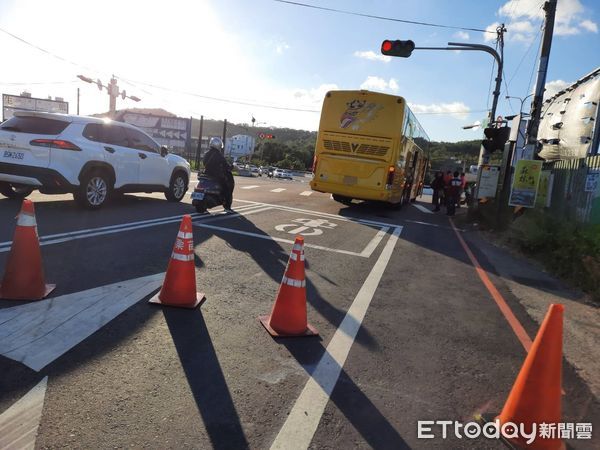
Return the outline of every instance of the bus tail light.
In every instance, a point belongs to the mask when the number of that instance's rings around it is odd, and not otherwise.
[[[388,170],[387,178],[386,183],[386,189],[391,190],[394,180],[395,172],[395,168],[394,166],[390,166]]]

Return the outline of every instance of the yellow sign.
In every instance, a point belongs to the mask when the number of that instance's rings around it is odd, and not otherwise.
[[[542,161],[528,160],[519,160],[516,165],[509,205],[513,206],[534,207],[542,168]]]

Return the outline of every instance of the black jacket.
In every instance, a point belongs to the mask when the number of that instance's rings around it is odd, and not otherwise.
[[[439,177],[439,178],[436,177],[431,183],[431,188],[437,191],[438,190],[444,189],[445,185],[445,183],[443,177]]]
[[[228,180],[231,170],[226,160],[220,151],[212,147],[204,156],[203,160],[204,166],[204,170],[205,174],[211,177],[216,178],[223,181]]]

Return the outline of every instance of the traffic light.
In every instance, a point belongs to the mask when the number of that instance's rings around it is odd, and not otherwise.
[[[415,49],[415,43],[411,40],[383,40],[381,47],[381,53],[388,56],[407,57],[411,56],[412,51]]]
[[[274,139],[276,135],[264,133],[260,133],[258,136],[260,140],[269,139]]]
[[[510,127],[505,127],[497,128],[493,127],[489,127],[484,129],[484,134],[486,139],[481,142],[485,150],[489,153],[496,151],[503,151],[505,144],[508,140],[510,135]]]

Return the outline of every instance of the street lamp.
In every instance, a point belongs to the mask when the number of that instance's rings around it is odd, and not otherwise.
[[[119,95],[123,100],[128,98],[136,102],[142,101],[139,97],[135,96],[128,96],[125,90],[119,91],[116,78],[113,75],[108,85],[103,85],[100,79],[98,79],[95,81],[89,77],[82,75],[76,75],[79,79],[87,83],[96,83],[99,90],[106,89],[108,93],[109,97],[109,116],[114,117],[116,110],[116,99]]]
[[[530,94],[524,98],[519,97],[515,96],[511,96],[507,95],[504,97],[507,99],[514,98],[512,99],[517,99],[521,102],[520,109],[520,113],[519,113],[522,117],[523,113],[523,111],[522,113],[524,103],[527,99],[528,98],[536,94],[534,93],[532,93]]]

